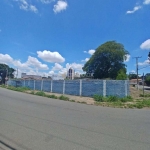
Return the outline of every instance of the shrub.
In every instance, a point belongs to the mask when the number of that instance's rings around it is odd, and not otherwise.
[[[57,99],[59,98],[55,95],[46,95],[46,97],[56,99]]]
[[[104,100],[103,96],[99,95],[94,95],[93,97],[95,101],[99,102],[103,102]]]
[[[142,109],[144,106],[143,107],[142,103],[137,103],[136,106],[137,108]]]
[[[142,103],[144,107],[150,107],[150,100],[143,100]]]
[[[109,96],[108,99],[109,102],[115,102],[119,100],[120,99],[116,96]]]
[[[69,98],[63,95],[62,95],[58,98],[61,100],[69,101]]]
[[[150,83],[150,76],[146,76],[145,81],[145,82],[149,87]]]
[[[123,98],[119,98],[120,101],[123,102],[128,102],[133,100],[134,99],[130,96],[127,96]]]
[[[116,76],[116,80],[126,80],[127,78],[126,71],[122,69],[118,72],[117,78]]]
[[[38,91],[40,92],[36,92],[35,95],[42,96],[46,96],[46,94],[42,91]]]

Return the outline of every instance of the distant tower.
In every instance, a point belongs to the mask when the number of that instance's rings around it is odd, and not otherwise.
[[[68,79],[69,79],[73,80],[74,78],[75,71],[71,68],[68,70]]]

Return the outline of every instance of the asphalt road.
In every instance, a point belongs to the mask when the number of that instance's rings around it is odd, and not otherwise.
[[[8,90],[6,89],[0,88],[0,140],[10,146],[17,150],[150,150],[150,109],[137,110],[139,109],[123,109],[107,108],[96,106],[68,102],[40,97]]]

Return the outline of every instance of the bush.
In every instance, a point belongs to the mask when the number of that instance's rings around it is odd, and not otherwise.
[[[46,94],[42,91],[38,91],[40,92],[36,92],[35,95],[42,96],[46,96]]]
[[[69,101],[69,98],[63,95],[62,95],[58,98],[61,100]]]
[[[137,103],[136,106],[137,108],[142,109],[144,107],[142,103]]]
[[[126,80],[127,78],[126,71],[125,71],[121,69],[118,73],[117,78],[116,76],[116,80]]]
[[[58,99],[58,97],[54,95],[46,95],[46,97],[56,99]]]
[[[104,100],[103,96],[99,95],[94,95],[93,97],[95,101],[99,102],[103,102]]]
[[[115,102],[119,101],[119,98],[116,96],[109,96],[108,99],[109,102]]]
[[[150,107],[150,100],[143,100],[142,103],[144,107]]]

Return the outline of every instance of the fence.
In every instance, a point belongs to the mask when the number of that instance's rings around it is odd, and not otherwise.
[[[129,81],[125,80],[9,80],[8,83],[8,85],[24,87],[28,87],[33,90],[38,90],[47,92],[64,94],[80,96],[84,96],[91,97],[96,94],[104,96],[112,96],[112,95],[120,97],[124,97],[129,95]]]

